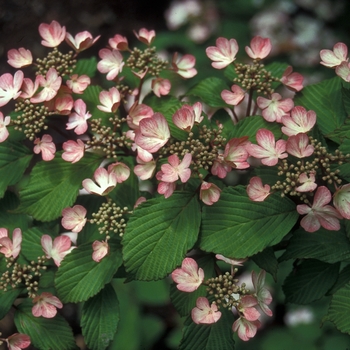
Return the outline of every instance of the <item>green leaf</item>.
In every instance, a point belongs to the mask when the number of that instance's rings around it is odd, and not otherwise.
[[[195,324],[190,316],[186,319],[183,331],[183,336],[179,348],[181,350],[209,350],[230,349],[234,349],[234,343],[232,331],[232,325],[234,321],[233,313],[223,308],[221,317],[216,323],[208,325],[206,324]]]
[[[84,303],[81,321],[82,333],[86,342],[90,349],[95,350],[102,350],[106,348],[116,333],[119,320],[119,304],[117,296],[113,288],[110,284],[107,284],[99,293]]]
[[[37,348],[41,350],[60,350],[65,349],[70,350],[77,349],[72,330],[66,320],[61,315],[57,314],[54,318],[34,317],[32,314],[32,304],[31,300],[28,300],[18,306],[15,314],[14,321],[18,331],[21,333],[26,334],[31,337],[31,343]]]
[[[203,207],[202,232],[200,239],[200,247],[205,251],[222,254],[222,255],[237,258],[243,258],[254,255],[267,247],[278,243],[290,230],[294,225],[298,218],[298,214],[295,209],[295,204],[286,198],[281,198],[279,194],[273,194],[267,198],[264,202],[254,202],[249,199],[243,186],[227,187],[221,193],[220,200],[210,207]]]
[[[22,177],[24,172],[28,166],[33,156],[32,152],[20,142],[13,142],[8,140],[5,142],[0,144],[0,198],[3,196],[8,186],[16,184]]]
[[[183,104],[176,98],[172,96],[164,96],[160,98],[156,96],[152,95],[146,97],[143,102],[152,108],[154,112],[158,112],[162,114],[166,119],[168,123],[170,130],[172,136],[177,139],[183,141],[187,140],[188,133],[182,130],[176,126],[173,122],[172,117],[177,110],[180,109]]]
[[[333,296],[330,305],[327,316],[323,319],[333,322],[337,329],[344,333],[350,334],[350,320],[349,316],[350,312],[350,282],[343,287],[338,290]]]
[[[60,216],[63,209],[72,205],[77,197],[79,191],[82,187],[82,181],[86,178],[90,178],[100,163],[100,158],[90,153],[86,153],[84,157],[77,163],[73,164],[66,162],[58,155],[50,162],[40,161],[33,169],[31,175],[29,184],[20,193],[21,205],[14,211],[17,213],[25,213],[33,216],[35,219],[43,221],[50,221],[55,219]]]
[[[0,320],[4,318],[11,308],[14,302],[21,293],[22,292],[22,288],[17,288],[13,289],[10,287],[8,288],[10,289],[5,292],[4,290],[0,290]]]
[[[225,81],[219,78],[214,77],[210,77],[203,80],[190,89],[186,94],[186,96],[195,96],[200,98],[203,102],[211,107],[232,107],[224,102],[224,101],[221,97],[221,92],[224,90],[228,90],[230,89]]]
[[[331,137],[331,133],[336,129],[341,127],[345,121],[346,115],[342,100],[342,94],[341,90],[342,88],[341,79],[337,76],[331,79],[325,80],[319,83],[307,86],[298,94],[296,96],[294,100],[295,105],[299,105],[303,106],[308,110],[312,110],[316,112],[317,118],[317,124],[324,135]],[[339,144],[339,137],[335,136],[331,138]]]
[[[348,265],[344,267],[339,274],[336,282],[331,289],[331,290],[328,291],[327,295],[331,295],[335,293],[338,289],[342,287],[350,281],[350,265]]]
[[[265,66],[265,69],[270,72],[271,72],[273,77],[280,78],[282,78],[282,76],[285,70],[287,69],[288,65],[287,63],[277,62],[273,62]],[[272,88],[275,89],[280,85],[281,85],[281,82],[273,82],[272,84]]]
[[[252,255],[252,259],[259,267],[272,275],[275,281],[277,281],[278,262],[275,256],[274,251],[272,247],[268,247],[263,250],[263,251],[258,253],[253,256]]]
[[[92,78],[95,76],[97,69],[97,59],[95,56],[87,59],[79,59],[74,70],[73,74],[83,75],[87,75],[88,77]]]
[[[109,119],[109,117],[113,114],[104,112],[98,109],[97,106],[101,104],[99,100],[99,95],[100,93],[103,89],[99,86],[93,85],[91,85],[86,88],[81,96],[82,100],[83,99],[87,106],[87,110],[92,114],[92,118],[97,119],[101,118],[103,122]]]
[[[286,250],[279,260],[281,261],[298,258],[300,259],[307,258],[312,258],[331,263],[342,261],[350,261],[350,241],[343,230],[337,231],[335,235],[330,231],[323,228],[314,233],[309,233],[302,229],[299,229],[293,233]]]
[[[312,259],[304,261],[292,271],[286,279],[282,288],[286,296],[286,301],[289,302],[299,304],[307,304],[322,298],[334,284],[337,278],[340,264],[330,264]]]
[[[34,227],[24,231],[22,235],[23,235],[22,245],[21,252],[26,258],[28,261],[37,260],[37,258],[45,254],[41,245],[41,238],[44,234],[48,234],[48,232],[44,232],[40,229],[38,227]]]
[[[109,242],[110,249],[109,254],[98,263],[92,260],[92,248],[91,243],[83,244],[68,254],[62,262],[57,272],[55,282],[58,295],[61,301],[65,303],[70,302],[76,302],[85,301],[99,292],[106,284],[110,282],[114,274],[122,264],[122,258],[120,249],[116,245]]]
[[[123,239],[123,253],[127,272],[133,274],[135,279],[144,280],[155,280],[163,278],[180,265],[187,251],[192,248],[197,239],[200,222],[200,208],[197,197],[191,193],[185,192],[176,192],[169,198],[160,197],[146,201],[142,206],[135,210],[127,225]]]

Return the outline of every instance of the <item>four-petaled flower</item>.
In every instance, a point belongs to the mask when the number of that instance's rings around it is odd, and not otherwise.
[[[348,62],[343,62],[338,66],[336,68],[336,74],[344,80],[344,81],[349,82],[350,82],[350,63]]]
[[[262,182],[261,178],[255,176],[251,178],[247,187],[247,193],[250,199],[257,202],[261,202],[265,200],[270,194],[270,186],[267,184],[263,185]]]
[[[24,79],[24,75],[22,71],[17,71],[13,77],[10,73],[6,73],[0,76],[0,107],[4,106],[12,99],[17,99],[21,94],[21,87]]]
[[[333,50],[324,49],[320,51],[320,54],[321,60],[320,64],[324,65],[324,66],[333,68],[338,66],[344,62],[346,62],[349,60],[348,55],[348,49],[347,45],[341,42],[339,42],[334,45]]]
[[[62,210],[62,218],[61,223],[64,228],[71,231],[76,233],[81,231],[85,225],[87,219],[86,217],[87,211],[83,206],[79,205],[76,205],[71,208],[69,207]]]
[[[74,38],[70,33],[66,33],[66,37],[65,37],[67,44],[73,48],[76,52],[81,52],[87,49],[93,45],[100,37],[100,36],[95,37],[94,39],[90,32],[86,31],[85,31],[78,33]]]
[[[117,88],[113,87],[108,90],[110,91],[101,91],[99,94],[99,100],[101,103],[101,105],[98,105],[97,108],[102,111],[109,113],[115,113],[118,108],[120,104],[120,94]]]
[[[153,79],[151,85],[151,87],[154,93],[157,97],[165,96],[168,95],[171,89],[171,83],[168,79],[164,79],[159,77],[160,78]]]
[[[229,40],[220,36],[216,41],[216,46],[211,46],[206,49],[206,53],[209,58],[213,61],[212,66],[217,69],[222,69],[226,67],[236,59],[236,55],[239,49],[237,42],[234,38]]]
[[[191,153],[186,153],[183,158],[181,162],[177,154],[174,154],[168,157],[169,164],[163,164],[161,167],[162,176],[161,174],[161,181],[168,182],[175,182],[180,178],[181,182],[184,183],[188,181],[191,175],[191,171],[189,167],[191,163],[192,159]]]
[[[259,274],[257,275],[255,271],[252,271],[252,281],[255,291],[254,296],[255,296],[259,306],[264,313],[269,316],[272,316],[272,312],[269,308],[268,305],[270,305],[272,301],[272,297],[270,292],[264,287],[265,281],[266,272],[265,270],[261,270]]]
[[[117,183],[121,183],[125,181],[129,178],[130,174],[130,169],[128,166],[121,162],[116,162],[114,163],[109,165],[108,168],[108,173],[112,173],[113,172],[116,174],[117,178]]]
[[[288,136],[296,135],[300,133],[306,133],[312,129],[316,122],[316,114],[313,110],[307,111],[303,106],[296,106],[291,110],[290,115],[284,115],[281,122],[285,125],[281,129],[284,134]]]
[[[71,247],[71,241],[69,237],[65,235],[58,236],[53,241],[51,236],[45,234],[41,238],[41,244],[44,251],[48,259],[52,258],[57,266],[59,266],[66,255],[70,253],[75,247]]]
[[[66,83],[68,87],[72,90],[73,93],[78,94],[82,94],[86,88],[90,85],[91,81],[91,79],[86,75],[77,76],[79,75],[74,73]]]
[[[69,115],[69,119],[67,124],[66,125],[66,129],[69,130],[74,129],[74,131],[77,135],[81,135],[85,133],[86,132],[88,128],[87,119],[91,118],[91,114],[90,113],[86,111],[86,106],[85,102],[81,99],[79,99],[74,102],[74,108],[75,112],[74,112]]]
[[[102,49],[99,51],[99,55],[101,59],[101,61],[99,61],[97,65],[97,69],[102,73],[107,73],[106,77],[108,81],[109,80],[112,80],[117,77],[117,76],[122,70],[124,64],[122,55],[121,54],[118,50],[114,49],[111,50],[107,49]]]
[[[86,191],[92,194],[96,194],[102,196],[106,195],[114,189],[117,184],[117,174],[114,172],[108,172],[105,168],[99,167],[94,173],[95,183],[90,179],[83,180],[82,185]]]
[[[42,153],[42,158],[44,161],[48,161],[52,160],[55,156],[56,148],[55,144],[51,141],[53,141],[51,135],[45,134],[42,136],[42,139],[38,138],[35,139],[34,142],[35,145],[33,151],[37,154]]]
[[[8,51],[8,64],[15,68],[20,68],[28,66],[32,64],[33,59],[32,55],[30,51],[24,48],[19,48],[18,50],[16,49],[12,49]]]
[[[290,136],[287,141],[286,146],[286,152],[298,158],[302,158],[311,156],[313,154],[314,150],[314,146],[310,144],[309,143],[309,137],[306,135],[308,134],[300,133],[299,134]]]
[[[244,99],[245,95],[245,91],[239,86],[235,84],[231,86],[231,91],[227,90],[223,90],[221,93],[221,96],[224,101],[228,104],[231,105],[236,106],[241,103]]]
[[[172,64],[173,68],[177,74],[186,79],[194,77],[197,73],[197,70],[194,68],[196,61],[195,57],[193,55],[187,54],[183,56],[178,56],[178,53],[175,53],[173,57]]]
[[[271,40],[268,38],[263,38],[259,36],[254,36],[250,43],[250,47],[248,46],[245,47],[245,50],[249,57],[253,59],[262,59],[266,58],[269,54],[272,48]]]
[[[203,181],[200,188],[200,200],[201,200],[207,205],[212,205],[218,201],[220,197],[221,191],[221,189],[217,186],[215,184]]]
[[[156,34],[154,30],[152,30],[148,31],[147,29],[143,28],[142,27],[139,31],[139,32],[134,31],[134,33],[138,40],[146,44],[146,45],[150,45],[154,39]]]
[[[21,249],[22,237],[22,232],[20,228],[15,228],[12,235],[12,241],[8,236],[8,230],[1,227],[0,232],[0,253],[4,254],[6,258],[14,257],[12,258],[16,259],[19,254]]]
[[[41,75],[37,75],[35,85],[42,87],[38,94],[34,95],[29,101],[33,103],[38,103],[46,101],[49,101],[54,98],[57,94],[61,85],[62,81],[62,77],[59,76],[55,68],[50,68],[47,72],[45,77]]]
[[[314,191],[317,187],[317,185],[315,182],[316,180],[315,175],[315,171],[311,172],[307,175],[306,173],[301,173],[298,179],[298,183],[301,184],[294,189],[299,192],[310,192]]]
[[[318,187],[314,197],[313,203],[311,207],[305,204],[297,205],[297,210],[300,215],[307,215],[302,218],[300,225],[308,232],[314,232],[318,230],[321,226],[328,230],[338,231],[340,227],[339,219],[343,218],[341,214],[333,207],[327,204],[332,200],[332,196],[328,188],[324,186]]]
[[[210,306],[208,299],[204,297],[199,297],[196,302],[196,307],[192,309],[191,316],[193,321],[197,324],[209,324],[216,323],[221,317],[221,313],[218,309],[217,305],[213,303]]]
[[[16,333],[10,336],[5,340],[8,346],[8,350],[15,350],[24,349],[28,347],[31,343],[31,340],[29,336],[25,334],[20,333]]]
[[[260,109],[262,109],[262,115],[266,121],[271,122],[277,121],[275,122],[281,123],[282,117],[288,113],[294,107],[294,103],[291,98],[283,99],[281,95],[277,93],[272,93],[271,99],[266,98],[259,96],[257,99],[257,104]]]
[[[202,283],[204,278],[204,272],[202,268],[198,268],[198,264],[194,259],[190,258],[185,258],[182,263],[181,267],[174,270],[171,275],[174,282],[177,283],[177,289],[186,292],[192,292],[198,289]]]
[[[95,262],[99,262],[108,254],[109,250],[109,246],[107,242],[105,241],[99,242],[101,241],[94,241],[92,245],[93,251],[92,258]]]
[[[255,336],[258,328],[262,325],[261,324],[259,320],[252,321],[248,321],[245,317],[242,316],[236,320],[233,324],[232,328],[234,332],[237,332],[240,339],[244,341],[247,341]]]
[[[128,50],[128,42],[127,38],[121,35],[117,34],[112,38],[110,38],[108,42],[111,48],[116,49],[121,51]]]
[[[84,155],[84,153],[85,147],[84,142],[79,139],[76,142],[72,140],[69,140],[63,143],[62,147],[64,151],[62,154],[62,158],[66,161],[74,163],[78,162]]]
[[[300,73],[294,72],[293,73],[293,68],[289,65],[284,72],[281,79],[282,84],[289,89],[295,92],[297,91],[301,91],[303,88],[303,82],[304,78],[303,77]]]
[[[64,41],[66,34],[66,30],[65,26],[62,27],[58,22],[53,20],[50,24],[43,23],[39,25],[39,33],[44,40],[40,41],[42,45],[48,47],[57,47],[60,43]]]
[[[33,316],[37,317],[52,318],[56,316],[57,312],[57,308],[62,308],[63,306],[62,302],[55,296],[48,292],[44,292],[37,296],[33,299],[33,304],[35,304],[32,309],[32,312]]]

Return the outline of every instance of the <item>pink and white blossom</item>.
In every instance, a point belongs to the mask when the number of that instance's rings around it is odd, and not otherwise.
[[[121,162],[115,162],[117,163],[110,164],[108,167],[108,173],[112,173],[113,172],[116,174],[117,178],[117,183],[121,183],[125,181],[129,178],[130,174],[130,168],[125,164]]]
[[[162,174],[161,181],[168,182],[175,182],[180,178],[181,182],[184,183],[188,181],[191,175],[191,171],[190,167],[192,159],[191,153],[186,153],[183,158],[181,162],[177,154],[174,154],[168,157],[168,164],[163,164],[161,167]]]
[[[98,109],[105,112],[110,113],[115,113],[117,110],[120,104],[120,94],[117,88],[113,87],[106,91],[101,91],[99,94],[99,100],[101,104],[97,106]]]
[[[94,38],[93,37],[91,33],[87,31],[77,33],[74,38],[70,33],[66,33],[65,39],[68,45],[72,47],[76,52],[81,52],[87,49],[93,45],[100,37],[101,36],[98,36]]]
[[[129,50],[127,38],[121,35],[117,34],[112,38],[110,38],[108,42],[111,48],[116,49],[121,51],[125,51]]]
[[[247,193],[250,199],[257,202],[261,202],[265,200],[270,194],[270,186],[267,184],[263,185],[261,178],[255,176],[251,178],[247,187]]]
[[[271,122],[275,122],[281,123],[282,117],[288,113],[294,107],[294,103],[291,98],[283,99],[281,95],[277,93],[272,93],[271,99],[266,98],[259,96],[257,99],[257,104],[260,109],[262,109],[262,115],[266,121]]]
[[[211,46],[206,49],[206,53],[209,58],[213,61],[212,66],[217,69],[222,69],[226,67],[236,59],[236,55],[239,49],[238,42],[234,39],[229,40],[220,36],[216,41],[216,46]]]
[[[81,99],[77,99],[74,104],[74,110],[76,111],[69,115],[68,123],[66,125],[66,129],[69,130],[74,129],[74,131],[77,135],[81,135],[85,133],[86,132],[88,128],[87,119],[91,118],[92,115],[88,112],[86,110],[86,106],[85,102]]]
[[[348,55],[348,49],[347,45],[341,42],[337,42],[333,47],[333,50],[324,49],[320,51],[321,62],[319,63],[327,67],[334,68],[338,66],[344,62],[346,62],[349,60]]]
[[[12,49],[8,51],[8,64],[15,68],[19,68],[26,67],[32,64],[33,60],[32,56],[31,51],[24,48],[19,48],[18,50],[16,49]]]
[[[211,173],[216,176],[217,176],[222,179],[226,177],[228,172],[229,173],[232,169],[232,167],[224,161],[223,157],[223,153],[224,152],[220,151],[219,152],[216,159],[213,162],[213,164],[211,168]]]
[[[48,47],[57,47],[60,43],[64,41],[66,33],[66,29],[64,25],[63,28],[58,22],[53,20],[50,24],[43,23],[39,25],[39,32],[40,36],[45,40],[40,41],[42,45]]]
[[[21,90],[21,95],[20,93],[19,97],[25,99],[29,99],[34,96],[34,95],[37,91],[39,86],[39,83],[37,79],[33,82],[32,80],[28,78],[24,78],[22,83]]]
[[[204,297],[199,297],[196,302],[196,307],[192,309],[191,316],[193,321],[197,324],[209,324],[216,323],[221,317],[221,313],[218,309],[217,305],[213,303],[210,306],[208,299]]]
[[[5,340],[7,344],[8,348],[8,350],[18,350],[27,348],[31,343],[31,340],[29,336],[25,334],[20,333],[16,333],[10,336],[6,339]]]
[[[101,196],[105,196],[115,188],[117,184],[117,174],[113,172],[109,172],[104,168],[99,167],[94,173],[95,182],[90,179],[83,180],[82,185],[86,191],[92,194],[96,194]]]
[[[221,191],[219,187],[212,183],[203,181],[201,185],[200,190],[200,200],[201,200],[207,205],[212,205],[218,201],[220,197]]]
[[[2,112],[0,112],[0,143],[5,141],[8,137],[9,136],[9,132],[7,128],[7,127],[10,123],[11,118],[9,117],[11,116],[6,116],[4,119],[4,116]]]
[[[161,182],[158,184],[157,191],[159,194],[163,194],[165,198],[169,198],[172,195],[176,188],[176,183],[174,182]],[[159,181],[160,176],[162,175],[157,175],[162,173],[160,172],[159,171],[156,176]]]
[[[72,90],[73,93],[78,94],[82,94],[85,90],[90,84],[91,83],[91,79],[86,75],[77,76],[79,75],[74,73],[66,83],[68,87]]]
[[[300,73],[294,72],[293,73],[293,68],[289,65],[284,72],[281,79],[282,84],[286,86],[289,89],[295,92],[297,91],[301,91],[303,88],[303,82],[304,78],[303,77]]]
[[[314,146],[310,144],[309,143],[309,137],[304,133],[298,133],[300,134],[290,136],[287,141],[286,146],[286,150],[289,154],[294,156],[298,158],[302,158],[311,156],[313,154],[314,150]]]
[[[32,309],[32,313],[34,317],[38,317],[51,318],[55,317],[57,313],[57,308],[61,309],[63,306],[62,302],[55,296],[48,292],[44,292],[37,296],[32,300],[34,305]]]
[[[19,254],[21,249],[22,237],[22,232],[20,228],[15,228],[12,235],[12,241],[8,236],[8,230],[6,229],[0,229],[0,253],[4,254],[6,258],[11,258],[9,257],[17,258]]]
[[[260,313],[259,312],[254,306],[258,305],[258,301],[257,300],[254,296],[250,295],[245,295],[240,297],[240,300],[236,308],[242,314],[243,314],[245,319],[249,321],[256,321],[260,317]]]
[[[194,111],[192,107],[188,105],[183,105],[181,108],[176,111],[172,117],[172,119],[175,125],[179,128],[185,131],[190,132],[195,122],[195,115]]]
[[[242,259],[231,259],[224,256],[220,254],[217,254],[215,255],[216,259],[223,261],[233,266],[243,266],[243,263],[248,260],[246,259],[248,258]]]
[[[264,287],[265,282],[266,272],[265,270],[261,270],[259,274],[257,275],[255,271],[252,271],[252,281],[255,291],[254,295],[261,309],[266,315],[271,316],[273,315],[272,311],[269,309],[268,305],[270,305],[272,301],[272,297],[270,292]]]
[[[149,46],[152,42],[154,39],[156,34],[154,30],[152,30],[148,31],[147,29],[143,28],[141,28],[138,32],[134,31],[134,33],[137,39],[145,44]]]
[[[246,148],[246,146],[251,143],[248,141],[248,137],[242,137],[238,138],[234,138],[230,139],[227,143],[223,154],[223,158],[224,162],[233,168],[238,169],[246,169],[250,167],[249,163],[247,161],[249,154]]]
[[[188,292],[192,292],[199,288],[203,281],[204,277],[204,272],[202,268],[199,268],[197,263],[194,259],[190,258],[185,258],[182,263],[181,267],[174,270],[171,275],[174,282],[177,283],[177,289],[181,291]]]
[[[248,46],[245,47],[245,50],[249,57],[253,59],[263,59],[267,57],[271,51],[272,47],[271,40],[268,38],[263,38],[259,36],[254,36],[250,43],[250,47]]]
[[[242,102],[244,100],[245,96],[245,92],[240,86],[236,85],[232,85],[231,87],[231,91],[227,90],[223,90],[221,93],[221,96],[222,98],[225,102],[226,103],[230,105],[236,106]]]
[[[248,321],[245,317],[241,317],[234,322],[232,327],[233,331],[238,333],[238,337],[243,341],[247,341],[255,336],[258,328],[262,325],[261,324],[259,320],[253,321]]]
[[[33,103],[38,103],[46,101],[49,101],[54,98],[57,94],[61,86],[62,81],[62,77],[59,76],[55,68],[50,68],[47,72],[45,77],[41,75],[36,76],[36,80],[35,84],[42,88],[39,93],[33,96],[29,101]]]
[[[334,206],[342,216],[342,217],[346,219],[350,219],[350,184],[345,184],[337,189],[333,197],[333,204]]]
[[[138,129],[139,127],[139,122],[143,119],[152,117],[154,113],[151,107],[148,106],[144,104],[140,104],[136,103],[130,107],[128,114],[127,119],[128,126],[132,129]]]
[[[249,144],[245,147],[251,156],[261,159],[262,164],[269,166],[273,166],[277,164],[279,159],[283,159],[289,156],[285,153],[286,149],[286,140],[279,140],[276,142],[273,134],[270,130],[266,129],[261,129],[257,131],[256,137],[258,145],[253,144]]]
[[[137,158],[138,166],[137,164],[134,168],[134,173],[142,180],[146,180],[152,178],[155,172],[156,168],[156,163],[153,159],[147,162],[144,161],[138,157]]]
[[[296,106],[291,110],[290,115],[287,115],[282,118],[282,123],[285,125],[281,129],[284,134],[288,136],[292,136],[301,133],[306,133],[311,130],[316,123],[316,114],[313,110],[307,111],[303,106]]]
[[[42,155],[42,159],[45,161],[50,161],[55,157],[56,147],[51,136],[52,135],[44,134],[42,137],[42,139],[38,138],[35,139],[34,142],[35,145],[33,150],[35,154],[39,154],[41,151]]]
[[[337,210],[333,207],[327,204],[332,200],[332,196],[328,188],[324,186],[318,187],[314,197],[313,203],[311,207],[305,204],[297,205],[297,210],[300,215],[307,215],[303,217],[300,224],[308,232],[314,232],[318,230],[321,226],[328,230],[334,231],[338,231],[340,227],[339,219],[343,218]]]
[[[172,66],[175,72],[182,77],[186,79],[194,77],[197,73],[197,71],[194,67],[196,62],[195,56],[188,54],[181,56],[179,56],[177,52],[173,55]]]
[[[83,206],[79,205],[76,205],[71,208],[69,207],[62,210],[62,218],[61,223],[64,228],[73,232],[76,233],[81,231],[85,225],[87,220],[86,216],[87,212],[87,211]]]
[[[101,62],[100,60],[97,65],[97,69],[102,73],[107,73],[107,77],[106,75],[107,80],[112,80],[117,77],[117,75],[121,72],[124,65],[123,58],[121,54],[118,50],[114,49],[111,50],[107,49],[101,49],[99,52],[99,57],[101,58]]]
[[[48,259],[52,258],[57,266],[59,266],[66,255],[70,253],[75,247],[71,247],[71,241],[69,237],[64,235],[59,236],[52,240],[52,237],[48,235],[43,235],[41,238],[41,243],[43,250],[46,254],[46,258]]]
[[[348,82],[350,82],[350,63],[348,62],[343,62],[338,66],[336,67],[335,71],[337,75],[345,81]]]
[[[171,82],[167,79],[159,78],[155,78],[157,79],[153,79],[151,85],[152,90],[157,97],[165,96],[168,95],[171,89]]]
[[[85,146],[83,141],[79,139],[76,142],[72,140],[67,141],[63,143],[62,147],[64,151],[62,154],[62,158],[66,161],[73,163],[75,163],[79,161],[84,155]]]
[[[0,76],[0,107],[4,106],[12,99],[16,99],[20,96],[21,92],[21,88],[24,77],[24,75],[22,71],[17,71],[13,76],[9,73],[6,73]]]
[[[317,187],[315,175],[315,172],[310,172],[309,174],[303,173],[300,174],[298,179],[298,183],[301,184],[295,188],[296,191],[301,192],[313,192]]]
[[[96,262],[100,262],[109,252],[109,246],[107,242],[106,241],[102,241],[102,242],[95,240],[92,245],[93,250],[92,259]]]
[[[139,129],[135,131],[135,143],[142,148],[151,153],[156,152],[167,143],[170,137],[170,132],[168,124],[164,116],[160,113],[156,113],[150,118],[145,118],[140,121],[139,125]]]

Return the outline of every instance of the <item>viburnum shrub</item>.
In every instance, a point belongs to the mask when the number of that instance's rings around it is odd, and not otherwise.
[[[324,320],[332,321],[341,332],[350,333],[350,269],[350,183],[350,66],[346,44],[341,43],[320,52],[321,64],[335,70],[334,78],[305,86],[303,76],[284,63],[263,64],[272,48],[270,39],[256,36],[245,49],[246,58],[242,63],[235,60],[240,48],[236,40],[219,37],[205,52],[212,67],[223,71],[222,78],[210,75],[193,86],[188,81],[197,74],[194,55],[176,53],[166,61],[152,44],[156,33],[143,28],[134,34],[141,43],[138,48],[130,48],[126,37],[116,34],[99,53],[99,58],[80,59],[78,55],[99,40],[86,31],[71,36],[57,21],[38,26],[47,55],[36,60],[27,48],[10,49],[7,62],[17,70],[14,74],[6,73],[0,77],[0,107],[13,108],[11,113],[0,113],[0,274],[0,317],[4,318],[13,308],[17,333],[1,339],[11,349],[24,349],[31,344],[40,349],[72,349],[76,347],[72,329],[60,310],[68,303],[81,303],[80,328],[89,349],[106,349],[118,329],[119,313],[117,279],[147,281],[172,278],[170,297],[179,315],[186,317],[180,349],[234,349],[233,331],[245,342],[268,322],[262,315],[274,317],[273,292],[264,287],[266,272],[276,278],[279,264],[293,259],[294,269],[282,284],[286,302],[308,304],[327,295],[332,297]],[[250,261],[250,280],[241,280],[237,267]]]

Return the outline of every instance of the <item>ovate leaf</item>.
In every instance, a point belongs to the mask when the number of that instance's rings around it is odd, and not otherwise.
[[[254,202],[249,199],[246,190],[242,185],[235,187],[227,187],[222,192],[219,201],[210,207],[204,207],[203,211],[202,228],[202,234],[200,240],[200,248],[206,251],[225,255],[230,257],[243,258],[254,255],[267,247],[278,243],[290,230],[294,225],[298,217],[294,203],[286,198],[281,198],[279,194],[274,194],[270,196],[263,202]]]
[[[140,207],[135,210],[134,215],[130,218],[123,237],[123,253],[127,272],[131,273],[135,279],[144,280],[156,280],[164,277],[180,265],[187,251],[192,248],[197,238],[200,222],[200,207],[196,196],[191,193],[185,192],[176,192],[169,198],[159,197],[146,202]]]
[[[119,319],[119,304],[116,293],[111,285],[107,284],[99,293],[85,302],[82,312],[82,317],[81,321],[82,333],[86,342],[90,349],[95,350],[101,350],[105,349],[113,338],[116,332]]]

